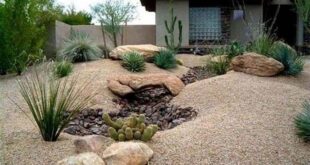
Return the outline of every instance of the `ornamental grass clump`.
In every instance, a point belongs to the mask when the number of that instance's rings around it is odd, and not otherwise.
[[[296,51],[288,45],[282,42],[278,41],[277,43],[276,41],[273,47],[272,52],[270,56],[280,62],[284,65],[284,71],[281,73],[285,75],[290,75],[295,76],[299,74],[303,71],[304,65],[304,60],[299,56],[298,55]]]
[[[143,56],[136,52],[132,52],[125,54],[122,58],[122,66],[129,71],[134,72],[141,72],[145,70],[145,61]]]
[[[100,59],[103,54],[102,51],[95,42],[92,41],[87,34],[81,33],[73,33],[70,39],[65,42],[63,48],[59,51],[59,56],[64,59],[67,59],[73,62],[82,62],[95,60]]]
[[[222,75],[227,73],[229,67],[229,63],[230,64],[228,59],[224,58],[221,58],[217,61],[209,61],[207,64],[206,68],[207,68],[213,73],[217,75]]]
[[[164,50],[160,50],[158,54],[155,56],[154,61],[155,65],[159,67],[160,68],[165,69],[169,69],[176,68],[177,66],[177,61],[175,57],[175,52],[170,50],[166,50],[162,49]]]
[[[271,52],[275,39],[271,36],[267,34],[263,34],[259,36],[255,39],[255,40],[251,42],[247,49],[247,51],[252,52],[254,52],[262,55],[269,56]]]
[[[303,112],[299,113],[295,119],[295,126],[297,130],[297,133],[298,137],[302,138],[304,141],[309,142],[310,140],[310,106],[309,102],[305,102],[303,108],[304,108]]]
[[[53,71],[54,75],[58,78],[62,78],[68,76],[73,70],[73,64],[71,62],[64,60],[63,61],[55,62],[53,68],[54,66]]]
[[[89,92],[85,93],[87,90],[88,82],[82,83],[81,86],[76,85],[79,81],[75,78],[67,79],[69,78],[58,80],[53,78],[46,72],[39,73],[36,69],[36,71],[30,75],[18,81],[20,92],[23,98],[27,104],[35,123],[39,129],[40,133],[42,137],[45,141],[56,141],[63,130],[74,116],[83,109],[86,108],[89,102],[93,97],[95,93]],[[27,116],[27,113],[21,106],[16,103],[16,104]]]

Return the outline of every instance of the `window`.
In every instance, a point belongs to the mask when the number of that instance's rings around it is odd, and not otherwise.
[[[222,32],[221,13],[221,9],[217,7],[203,7],[205,8],[193,7],[195,8],[190,8],[190,19],[189,17],[190,25],[190,41],[194,42],[199,41],[208,41],[221,40],[222,36]]]

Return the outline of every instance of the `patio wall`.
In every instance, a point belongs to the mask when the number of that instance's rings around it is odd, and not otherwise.
[[[87,33],[90,37],[93,40],[100,46],[104,46],[104,42],[101,27],[96,25],[79,25],[71,26],[60,21],[56,21],[54,26],[49,29],[49,36],[48,40],[46,44],[45,51],[49,58],[55,57],[56,53],[62,46],[65,40],[69,38],[72,30],[73,31]],[[120,46],[123,42],[123,45],[150,44],[156,44],[156,30],[155,25],[129,25],[123,28],[123,40],[119,34],[118,38],[119,44]],[[106,37],[108,48],[113,49],[113,44],[112,40]]]

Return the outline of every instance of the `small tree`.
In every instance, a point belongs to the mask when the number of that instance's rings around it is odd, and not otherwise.
[[[103,33],[106,32],[110,35],[109,36],[113,42],[115,47],[119,46],[118,45],[117,37],[121,32],[122,28],[120,27],[127,22],[132,21],[135,17],[136,10],[136,6],[129,2],[127,2],[123,0],[106,0],[106,1],[102,3],[98,3],[98,4],[92,7],[92,8],[94,15],[99,21],[102,27],[103,31]],[[105,46],[107,48],[106,43]]]
[[[71,5],[66,12],[63,13],[61,17],[62,22],[66,23],[70,25],[91,25],[92,17],[92,15],[84,11],[79,11],[78,13],[73,5]]]
[[[174,10],[172,4],[173,6],[173,0],[170,0],[170,8],[169,10],[171,18],[170,23],[169,25],[167,20],[165,20],[165,25],[168,35],[165,35],[165,40],[167,48],[169,49],[177,52],[180,47],[181,47],[182,39],[182,32],[183,26],[181,20],[178,21],[179,34],[178,41],[179,39],[177,46],[175,43],[175,33],[174,35],[175,25],[177,20],[177,16],[174,16]]]
[[[295,0],[295,3],[297,11],[301,17],[304,23],[304,25],[307,31],[310,32],[310,1],[308,0]]]

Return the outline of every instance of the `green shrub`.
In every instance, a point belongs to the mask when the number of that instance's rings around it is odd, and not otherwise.
[[[304,111],[302,113],[298,114],[296,118],[295,119],[295,126],[297,130],[297,135],[304,140],[308,142],[309,140],[310,142],[310,106],[309,102],[305,102],[303,107],[304,109]]]
[[[175,68],[177,66],[177,62],[176,60],[174,51],[168,50],[160,50],[160,52],[155,56],[154,61],[155,65],[159,67],[160,68],[164,69],[168,69]]]
[[[50,77],[48,73],[44,72],[40,73],[36,70],[30,75],[18,81],[20,92],[22,96],[27,104],[33,118],[40,131],[42,138],[46,141],[56,141],[62,131],[68,124],[72,118],[76,114],[87,106],[89,102],[94,96],[91,92],[84,93],[87,89],[88,82],[82,83],[80,87],[77,84],[77,79],[67,79],[57,80]],[[24,111],[23,109],[20,110]]]
[[[122,58],[122,66],[128,70],[128,71],[135,72],[141,72],[145,70],[145,61],[143,57],[143,56],[136,52],[131,52],[127,54],[125,54]]]
[[[236,41],[235,41],[233,42],[232,42],[228,48],[228,59],[230,60],[235,57],[239,55],[242,55],[243,54],[245,50],[244,46],[240,43]]]
[[[56,62],[54,65],[53,72],[56,77],[60,78],[68,76],[72,71],[73,69],[73,65],[72,63],[65,60],[59,62]]]
[[[296,51],[288,45],[282,42],[275,42],[271,52],[271,57],[282,63],[284,65],[284,69],[283,74],[286,75],[290,75],[295,76],[302,72],[304,66],[304,62],[302,58],[298,56]]]
[[[63,13],[61,17],[61,21],[67,24],[72,25],[91,25],[92,18],[91,14],[88,13],[84,11],[81,11],[77,12],[74,7],[71,6],[68,11]]]
[[[206,67],[213,73],[217,75],[221,75],[226,74],[229,67],[229,60],[227,59],[221,58],[217,61],[210,61],[208,62]]]
[[[265,34],[263,34],[261,35],[249,44],[248,51],[257,53],[262,55],[269,56],[270,56],[271,51],[273,46],[274,40],[274,38],[269,35]]]
[[[65,42],[63,48],[60,50],[59,55],[61,58],[70,60],[73,62],[82,62],[94,60],[99,59],[102,55],[102,51],[97,45],[97,44],[92,41],[87,34],[73,32],[71,38]]]

